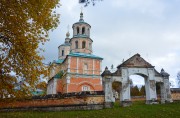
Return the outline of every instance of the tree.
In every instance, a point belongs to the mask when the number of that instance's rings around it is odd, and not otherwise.
[[[131,96],[139,96],[140,94],[139,90],[137,85],[132,87],[131,88]]]
[[[178,72],[177,77],[178,85],[180,89],[180,72]]]
[[[42,63],[43,57],[38,54],[43,50],[39,48],[39,44],[44,44],[48,39],[48,35],[50,30],[56,28],[59,22],[59,15],[55,12],[55,8],[60,6],[59,0],[15,0],[11,1],[5,0],[1,0],[0,5],[0,63],[0,96],[7,96],[12,88],[7,86],[12,86],[15,84],[15,80],[21,80],[24,84],[21,91],[26,91],[30,88],[35,88],[35,83],[37,83],[40,78],[40,75],[45,74],[45,68]],[[15,79],[12,78],[10,73],[15,73]]]
[[[145,96],[146,94],[145,89],[145,85],[143,85],[140,90],[140,96]]]
[[[36,86],[36,89],[40,89],[46,91],[47,87],[47,83],[45,81],[41,81],[43,82],[39,82]]]

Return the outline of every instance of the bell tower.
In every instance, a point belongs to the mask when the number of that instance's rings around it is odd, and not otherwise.
[[[72,37],[70,41],[71,45],[70,50],[71,52],[82,53],[92,54],[92,44],[93,40],[90,37],[90,30],[91,26],[88,23],[84,22],[83,15],[82,11],[80,14],[80,17],[79,22],[74,23],[72,27],[73,29],[73,39]]]

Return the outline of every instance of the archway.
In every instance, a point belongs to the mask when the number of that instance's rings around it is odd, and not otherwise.
[[[114,102],[113,94],[112,89],[112,82],[116,81],[121,82],[122,82],[122,87],[120,99],[120,104],[123,106],[128,106],[132,104],[131,96],[130,91],[130,82],[131,84],[130,77],[132,75],[139,75],[143,77],[145,81],[146,100],[146,104],[157,104],[157,100],[156,85],[157,82],[161,82],[162,84],[160,85],[161,93],[161,103],[170,102],[172,102],[170,89],[169,82],[169,74],[167,73],[162,69],[160,73],[155,70],[154,66],[153,66],[142,58],[141,58],[139,54],[136,54],[118,66],[116,71],[113,73],[110,72],[106,66],[105,70],[101,76],[102,76],[103,84],[105,95],[105,107],[110,107],[112,102]]]
[[[132,102],[137,101],[145,101],[146,99],[146,95],[145,82],[145,78],[143,76],[139,75],[138,75],[134,74],[136,75],[131,75],[129,76],[130,80],[130,90],[131,98]]]
[[[112,88],[113,96],[116,102],[116,100],[119,100],[121,95],[120,96],[121,92],[120,92],[122,89],[122,83],[118,81],[113,81],[112,84]]]

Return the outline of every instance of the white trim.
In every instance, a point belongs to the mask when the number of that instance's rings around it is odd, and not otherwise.
[[[68,72],[70,72],[70,66],[71,62],[70,64],[71,58],[72,57],[68,57]]]
[[[93,76],[94,74],[94,58],[93,61],[93,67],[92,72],[93,70]]]

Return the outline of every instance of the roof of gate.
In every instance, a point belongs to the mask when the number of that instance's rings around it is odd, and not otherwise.
[[[135,54],[135,55],[131,57],[118,66],[117,67],[117,68],[124,67],[130,67],[145,68],[154,68],[154,66],[153,66],[141,57],[140,54]]]

